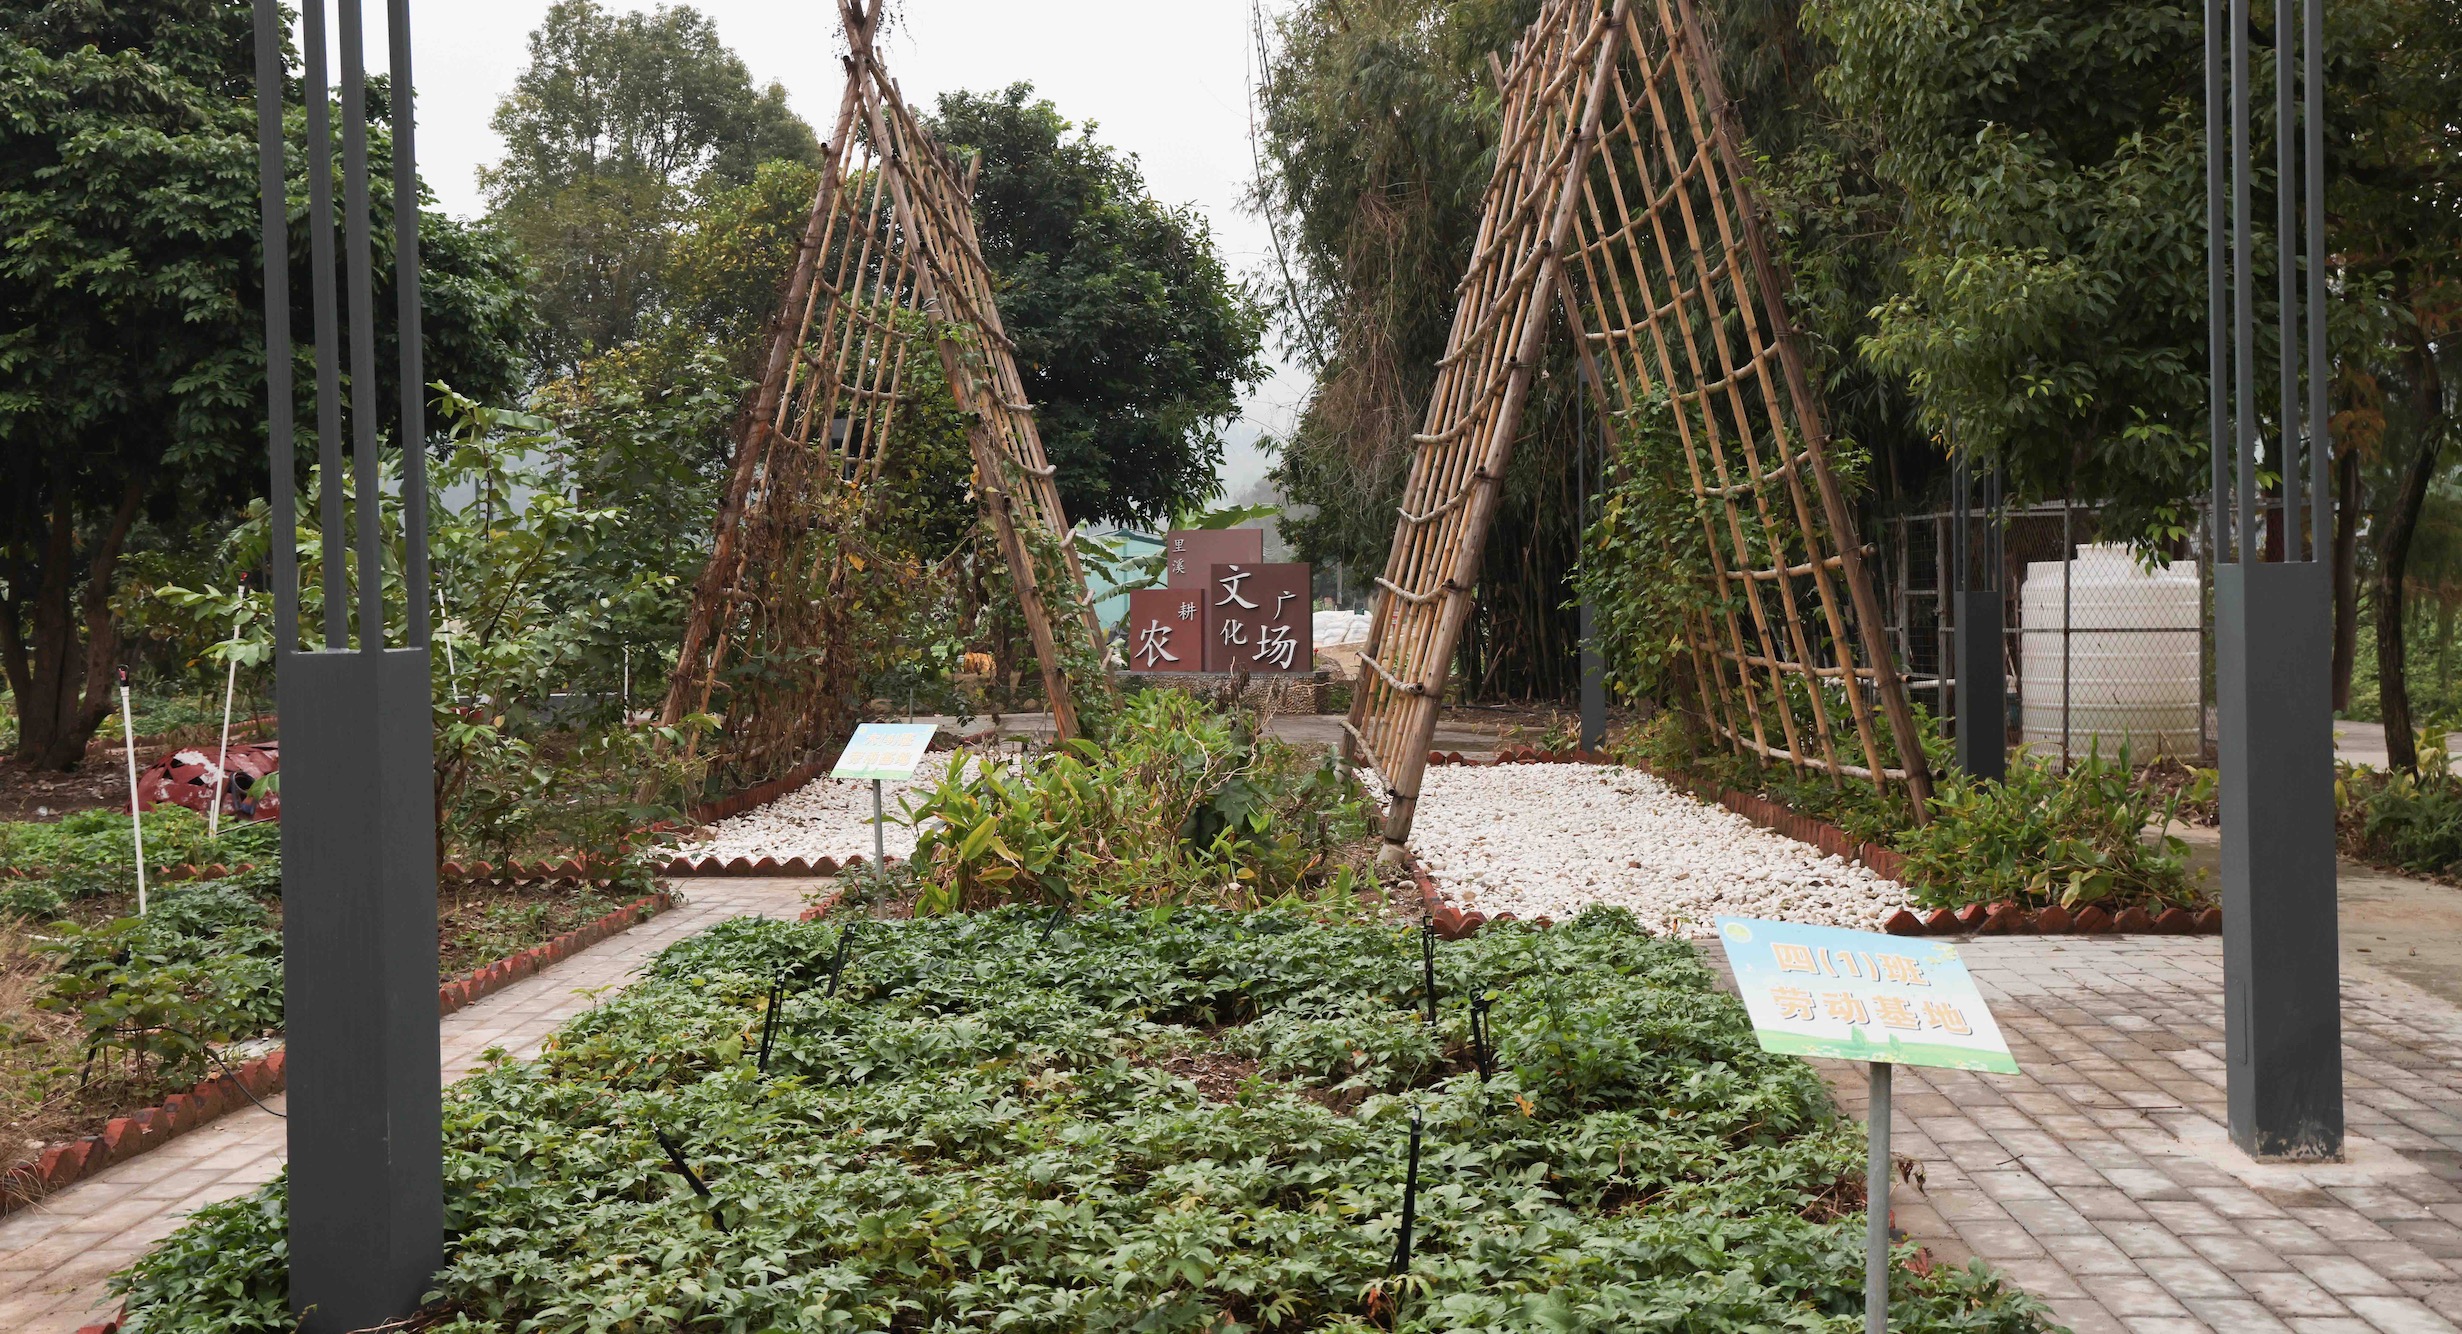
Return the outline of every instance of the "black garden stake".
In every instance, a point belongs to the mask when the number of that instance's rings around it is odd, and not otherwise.
[[[1052,912],[1048,916],[1040,936],[1040,943],[1047,946],[1058,926],[1069,917],[1066,903],[1054,904]]]
[[[706,1184],[691,1168],[677,1144],[661,1129],[653,1127],[653,1134],[666,1153],[674,1169],[686,1179],[694,1191],[709,1204],[710,1215],[714,1225],[722,1234],[728,1232],[721,1209]]]
[[[760,1042],[757,1066],[758,1072],[765,1074],[772,1050],[774,1038],[780,1025],[780,1012],[785,996],[785,975],[783,971],[773,982],[769,989]]]
[[[1427,1023],[1435,1025],[1438,1019],[1438,996],[1435,967],[1436,937],[1434,925],[1432,920],[1423,922],[1421,934],[1424,971],[1424,987]]]
[[[851,918],[842,928],[833,960],[830,968],[828,985],[824,997],[832,999],[838,990],[844,966],[847,960],[850,942],[855,928],[855,921]]]
[[[1492,1003],[1492,994],[1484,990],[1473,997],[1470,1005],[1472,1038],[1475,1060],[1480,1077],[1483,1082],[1491,1077],[1492,1048],[1488,1024],[1488,1012]]]
[[[1391,1271],[1395,1277],[1407,1271],[1411,1263],[1415,1217],[1416,1187],[1420,1161],[1423,1121],[1421,1112],[1415,1108],[1412,1112],[1404,1197],[1396,1248]]]

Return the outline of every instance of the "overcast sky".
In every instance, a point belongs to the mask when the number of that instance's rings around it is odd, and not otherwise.
[[[1137,156],[1153,194],[1169,204],[1193,204],[1207,219],[1232,272],[1244,276],[1271,262],[1270,233],[1239,204],[1253,170],[1248,89],[1253,47],[1249,0],[891,0],[902,19],[883,44],[883,58],[911,104],[927,109],[936,93],[954,89],[985,90],[1028,81],[1074,122],[1096,122],[1099,140]],[[445,209],[465,216],[484,211],[475,171],[502,153],[488,118],[527,60],[527,37],[543,18],[550,0],[416,0],[413,13],[421,172]],[[842,86],[834,5],[827,0],[702,0],[697,4],[750,69],[756,84],[783,83],[791,104],[823,136],[830,130]],[[1262,475],[1265,462],[1252,445],[1259,431],[1283,431],[1305,392],[1305,379],[1284,369],[1250,393],[1225,466],[1225,482],[1234,497]],[[617,11],[654,8],[631,0],[601,0]]]

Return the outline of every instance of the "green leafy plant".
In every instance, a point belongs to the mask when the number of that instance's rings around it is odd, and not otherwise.
[[[2064,769],[2022,754],[2015,758],[2004,781],[1976,781],[1954,771],[1940,776],[1928,825],[1899,832],[1894,845],[1905,856],[1906,880],[1919,902],[1933,907],[2008,901],[2038,908],[2055,903],[2073,910],[2093,903],[2110,910],[2128,906],[2199,906],[2204,898],[2187,882],[2184,842],[2167,832],[2176,800],[2138,786],[2125,749],[2116,761],[2104,759],[2097,746]],[[2148,843],[2145,828],[2159,818],[2164,830]]]
[[[1602,910],[1550,930],[1505,926],[1439,949],[1442,993],[1493,990],[1494,1074],[1472,1069],[1464,1007],[1420,1018],[1417,933],[1370,921],[1159,906],[1083,913],[1046,938],[1047,913],[1025,907],[910,921],[728,922],[667,950],[639,983],[564,1027],[535,1062],[500,1062],[452,1089],[445,1119],[447,1245],[433,1328],[457,1333],[692,1328],[794,1331],[973,1328],[1072,1331],[1633,1329],[1840,1329],[1862,1319],[1862,1138],[1804,1063],[1759,1051],[1740,1003],[1720,993],[1690,946]],[[204,1212],[125,1276],[128,1334],[283,1330],[284,1187]],[[2050,1328],[2041,1307],[1980,1269],[1916,1272],[1893,1274],[1892,1325],[1915,1334],[2036,1334]],[[1431,1145],[1410,1272],[1390,1278],[1412,1111]],[[704,1202],[668,1166],[657,1135],[674,1138],[713,1194]],[[786,980],[766,1075],[755,1066],[774,983]],[[840,989],[823,981],[847,930],[856,932]]]
[[[129,1060],[135,1072],[173,1086],[205,1075],[207,1045],[280,1029],[282,1017],[281,937],[265,904],[238,888],[217,881],[162,889],[146,916],[120,918],[94,926],[60,923],[42,947],[58,958],[58,970],[42,1008],[79,1015],[88,1062],[116,1051]]]

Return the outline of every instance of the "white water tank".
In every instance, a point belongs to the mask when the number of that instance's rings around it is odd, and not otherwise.
[[[2072,580],[2066,600],[2067,740],[2070,754],[2081,756],[2097,745],[2104,758],[2116,758],[2124,742],[2137,762],[2163,755],[2194,757],[2200,752],[2202,595],[2196,567],[2186,562],[2145,569],[2125,545],[2091,544],[2080,547],[2073,562],[2031,562],[2021,592],[2021,740],[2041,755],[2058,756],[2063,740],[2063,577]]]

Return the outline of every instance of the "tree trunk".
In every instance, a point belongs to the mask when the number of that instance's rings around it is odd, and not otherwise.
[[[2377,586],[2377,639],[2381,707],[2389,765],[2414,773],[2419,769],[2406,677],[2404,583],[2409,552],[2430,486],[2439,466],[2445,433],[2444,397],[2436,354],[2416,324],[2411,329],[2410,369],[2419,445],[2381,542]]]
[[[2336,463],[2337,475],[2335,489],[2338,502],[2335,518],[2332,579],[2334,619],[2331,676],[2332,708],[2336,714],[2348,713],[2357,645],[2358,553],[2358,520],[2363,504],[2360,458],[2356,449],[2346,449]]]
[[[37,768],[69,770],[83,759],[89,739],[112,708],[115,671],[122,641],[108,606],[118,559],[141,500],[141,486],[132,480],[87,560],[81,591],[75,574],[75,515],[66,497],[57,502],[42,565],[32,587],[30,659],[23,636],[28,612],[22,599],[12,598],[6,617],[8,676],[18,700],[19,735],[15,758]]]

